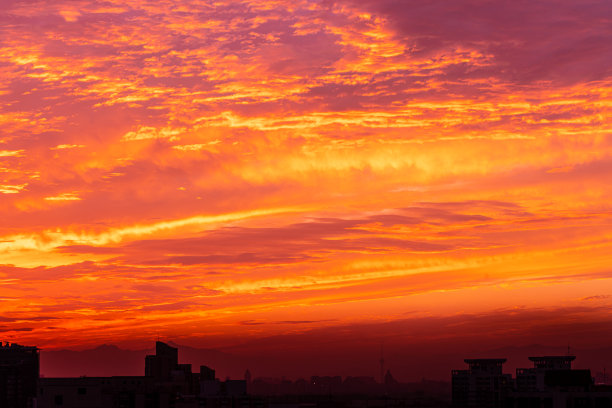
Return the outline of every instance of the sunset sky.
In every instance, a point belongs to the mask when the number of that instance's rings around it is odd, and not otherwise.
[[[0,340],[55,348],[85,348],[107,343],[136,347],[148,346],[157,336],[201,348],[264,343],[266,338],[287,338],[298,351],[301,337],[311,346],[352,333],[379,335],[373,343],[449,340],[474,335],[516,343],[544,342],[593,348],[609,342],[612,326],[612,3],[608,0],[258,0],[1,0],[0,27]]]

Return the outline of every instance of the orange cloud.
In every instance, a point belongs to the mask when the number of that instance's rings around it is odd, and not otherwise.
[[[519,307],[536,322],[540,312],[570,307],[574,316],[603,320],[601,309],[580,309],[587,298],[608,308],[611,299],[600,296],[610,289],[612,140],[610,136],[610,30],[602,17],[608,9],[604,1],[593,1],[578,10],[572,2],[540,0],[521,5],[467,0],[407,4],[393,0],[316,2],[308,1],[106,1],[38,1],[35,8],[10,0],[0,16],[0,186],[0,318],[2,335],[52,348],[65,341],[77,347],[110,339],[143,343],[160,331],[202,343],[209,334],[219,345],[247,332],[254,341],[267,335],[287,336],[295,330],[323,330],[402,321],[409,312],[423,318],[458,320],[434,336],[463,337],[460,316],[485,316]],[[495,320],[499,334],[510,328]]]

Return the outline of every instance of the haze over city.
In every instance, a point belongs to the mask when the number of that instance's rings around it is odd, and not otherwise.
[[[46,353],[111,345],[144,353],[157,338],[195,349],[213,350],[282,375],[341,374],[350,370],[376,375],[382,347],[387,365],[401,381],[442,374],[465,357],[498,349],[524,356],[534,349],[562,353],[569,347],[611,361],[612,315],[612,140],[610,118],[612,15],[610,1],[342,0],[155,0],[2,0],[0,18],[0,340],[40,347],[43,375]]]

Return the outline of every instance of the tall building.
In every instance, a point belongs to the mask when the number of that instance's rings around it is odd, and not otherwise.
[[[170,346],[162,342],[158,341],[156,343],[156,355],[147,355],[145,358],[145,376],[154,378],[160,380],[169,380],[171,376],[172,371],[178,367],[178,349]]]
[[[519,368],[516,372],[516,391],[523,392],[538,391],[540,392],[548,390],[551,386],[553,377],[563,375],[567,377],[574,377],[572,382],[576,383],[577,381],[583,383],[583,386],[588,386],[591,381],[589,370],[572,370],[572,361],[575,360],[575,356],[543,356],[541,357],[529,357],[529,360],[533,362],[533,368]]]
[[[516,372],[516,380],[512,381],[511,375],[502,373],[502,366],[506,359],[477,359],[465,360],[469,365],[469,370],[452,370],[452,394],[453,406],[457,408],[612,408],[612,387],[603,384],[595,385],[589,370],[579,369],[571,369],[575,356],[540,356],[528,358],[533,362],[533,368],[519,368]]]
[[[512,378],[510,374],[503,374],[502,368],[507,359],[466,359],[465,362],[470,367],[466,370],[452,370],[452,398],[453,406],[457,408],[501,408],[505,406],[505,402],[508,394],[512,389]]]
[[[612,407],[609,390],[593,386],[590,370],[572,369],[572,362],[576,356],[542,356],[540,357],[528,357],[533,363],[533,368],[518,368],[516,374],[516,388],[509,398],[509,407],[557,408],[578,407]]]
[[[7,343],[3,345],[0,341],[0,407],[5,408],[33,408],[35,405],[39,375],[39,349],[35,347],[29,347]]]

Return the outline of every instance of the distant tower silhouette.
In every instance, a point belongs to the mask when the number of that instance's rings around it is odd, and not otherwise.
[[[252,378],[251,373],[249,369],[247,369],[244,375],[244,378],[248,385],[249,383],[250,385]]]
[[[398,383],[394,378],[388,369],[385,375],[384,384],[387,385],[394,385]]]
[[[384,384],[385,382],[385,377],[384,364],[385,362],[383,354],[383,347],[381,344],[381,348],[380,367],[380,374],[381,384]]]

